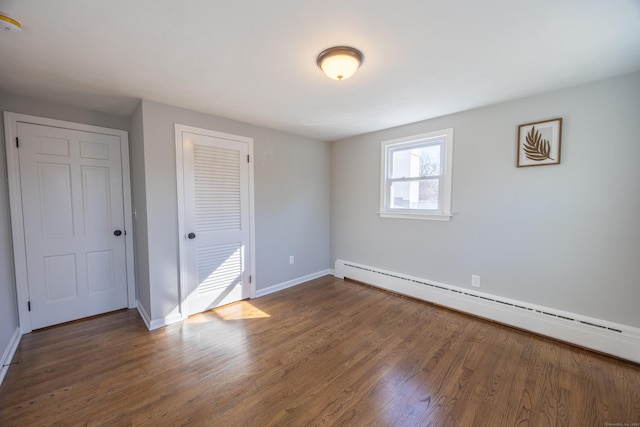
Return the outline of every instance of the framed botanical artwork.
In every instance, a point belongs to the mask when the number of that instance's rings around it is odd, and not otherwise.
[[[518,130],[517,167],[523,167],[560,164],[561,152],[562,118],[558,118],[550,120],[519,125]]]

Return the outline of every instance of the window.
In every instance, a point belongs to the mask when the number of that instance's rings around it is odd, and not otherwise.
[[[387,217],[427,219],[448,221],[451,216],[451,193],[453,129],[443,130],[382,142],[381,199],[380,216]]]

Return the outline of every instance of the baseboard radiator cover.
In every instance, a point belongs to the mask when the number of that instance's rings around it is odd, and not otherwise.
[[[336,260],[334,274],[337,278],[348,278],[400,294],[426,301],[525,330],[635,362],[640,364],[640,329],[629,326],[502,297],[442,283],[342,260]]]

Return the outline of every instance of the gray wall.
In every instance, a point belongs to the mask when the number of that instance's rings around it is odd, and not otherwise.
[[[142,103],[141,101],[131,116],[130,151],[131,181],[134,234],[136,277],[136,297],[149,315],[151,308],[151,294],[149,276],[148,232],[147,223],[145,167],[144,154],[144,139],[143,124]]]
[[[15,281],[13,266],[12,241],[11,232],[8,187],[6,159],[6,151],[4,141],[4,118],[0,124],[2,143],[0,158],[0,356],[4,352],[8,345],[19,324],[17,308]],[[10,110],[11,104],[7,103],[4,94],[0,94],[0,108],[3,110]]]
[[[11,238],[10,219],[6,162],[6,153],[4,137],[4,118],[0,124],[0,132],[2,143],[0,158],[0,353],[6,349],[12,335],[18,326],[18,322]],[[0,92],[0,110],[49,118],[125,130],[129,129],[129,119],[88,110],[70,107],[57,103]]]
[[[331,148],[331,258],[346,260],[462,287],[470,287],[471,274],[481,275],[481,291],[640,328],[640,222],[640,72],[586,85],[469,111],[335,142]],[[380,141],[450,127],[454,128],[453,209],[456,215],[450,222],[379,218]],[[563,116],[562,165],[516,169],[516,131],[519,124]]]
[[[177,313],[178,299],[178,233],[175,143],[175,123],[254,138],[254,158],[256,242],[256,289],[262,289],[330,268],[329,257],[330,222],[329,218],[330,148],[328,143],[144,100],[142,106],[144,167],[149,286],[151,309],[149,313],[153,321]],[[140,225],[142,209],[137,208],[142,201],[135,196],[134,205],[138,211],[138,225]],[[289,265],[289,255],[294,255],[297,263]],[[134,168],[141,164],[138,158],[134,163]],[[143,267],[139,259],[138,269]],[[133,157],[140,157],[134,152]]]

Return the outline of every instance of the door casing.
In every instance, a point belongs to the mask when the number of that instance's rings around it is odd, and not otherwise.
[[[249,165],[249,234],[249,267],[251,279],[249,285],[249,298],[255,297],[256,287],[255,262],[255,220],[254,197],[254,173],[253,138],[224,133],[175,123],[176,168],[177,190],[178,220],[178,237],[180,268],[179,284],[180,296],[179,306],[182,319],[186,319],[188,315],[185,298],[187,294],[186,252],[186,236],[188,232],[185,228],[184,181],[183,145],[182,136],[183,132],[193,133],[218,138],[247,143],[250,160]]]
[[[119,137],[121,142],[122,179],[124,203],[125,237],[127,293],[127,304],[129,308],[136,308],[133,246],[133,230],[130,183],[129,152],[128,132],[121,130],[107,128],[28,115],[9,112],[4,112],[5,140],[7,159],[7,166],[11,227],[13,243],[14,268],[20,330],[22,334],[32,332],[32,326],[30,314],[28,309],[29,295],[26,252],[20,179],[19,158],[19,149],[16,145],[17,131],[17,126],[19,122],[74,130],[112,135]]]

